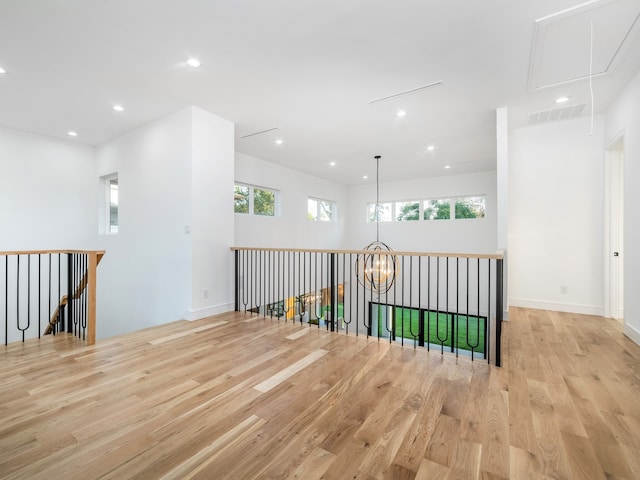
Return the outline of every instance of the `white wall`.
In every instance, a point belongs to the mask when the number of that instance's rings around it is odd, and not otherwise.
[[[115,235],[100,235],[96,241],[107,252],[100,265],[98,274],[97,335],[101,338],[181,319],[191,302],[191,237],[185,234],[184,226],[191,224],[191,108],[186,108],[133,131],[97,148],[98,176],[117,172],[119,184],[119,232]],[[97,176],[92,183],[95,189],[98,184]]]
[[[593,136],[589,136],[590,118],[584,118],[512,130],[509,142],[509,235],[508,242],[509,262],[508,267],[509,305],[601,315],[603,310],[603,263],[602,259],[603,237],[603,117],[596,117]]]
[[[281,207],[279,216],[273,217],[252,216],[235,213],[235,246],[252,247],[315,248],[342,248],[344,228],[347,216],[346,205],[347,187],[243,154],[236,152],[235,169],[235,180],[242,183],[274,189],[280,192]],[[307,200],[309,196],[334,201],[337,205],[337,222],[316,222],[307,220]]]
[[[625,145],[624,182],[624,250],[622,254],[624,267],[624,299],[625,333],[640,344],[640,298],[635,290],[640,283],[640,252],[634,247],[640,244],[640,210],[632,207],[638,204],[636,196],[640,188],[640,72],[632,80],[606,114],[606,126],[604,142],[606,146],[619,135],[624,134]]]
[[[427,199],[471,195],[486,195],[486,217],[482,219],[469,219],[426,221],[380,222],[380,240],[395,250],[461,253],[495,253],[497,248],[496,179],[495,171],[475,174],[446,176],[416,180],[388,183],[380,182],[380,202]],[[349,194],[345,248],[356,249],[363,248],[376,239],[376,223],[366,223],[367,203],[376,203],[376,188],[375,183],[350,187]]]
[[[192,299],[187,318],[193,319],[233,310],[232,253],[229,248],[234,244],[233,186],[234,178],[234,127],[233,123],[194,107],[192,111],[192,168],[191,191],[192,214],[191,218],[192,260]]]
[[[96,202],[94,148],[9,129],[0,128],[0,223],[2,230],[0,237],[0,250],[67,249],[94,248],[91,241],[94,237]]]
[[[87,249],[94,248],[96,202],[94,149],[69,141],[61,141],[14,130],[0,128],[0,251]],[[38,336],[39,323],[42,332],[61,296],[66,292],[66,284],[61,287],[62,293],[58,294],[58,257],[52,257],[52,273],[49,272],[49,258],[33,256],[29,260],[22,255],[20,266],[20,302],[15,301],[18,295],[16,285],[17,257],[13,256],[8,262],[8,273],[5,257],[0,257],[0,317],[4,325],[5,306],[9,314],[9,326],[5,340],[4,327],[0,333],[0,343],[22,340],[22,335],[15,326],[16,318],[15,312],[20,311],[20,327],[26,329],[25,338],[34,338]],[[26,281],[30,273],[33,286],[40,285],[28,291]],[[62,272],[66,271],[66,257],[60,257]],[[9,279],[8,291],[4,281],[7,274]],[[38,298],[37,289],[43,293]],[[53,304],[49,312],[49,300]],[[49,286],[50,275],[53,280]]]
[[[119,231],[117,235],[100,235],[99,243],[107,252],[100,266],[98,290],[99,337],[104,337],[184,318],[195,319],[232,309],[231,253],[229,249],[233,242],[232,190],[233,186],[233,124],[198,108],[187,107],[99,147],[97,153],[99,176],[117,172],[119,181]]]

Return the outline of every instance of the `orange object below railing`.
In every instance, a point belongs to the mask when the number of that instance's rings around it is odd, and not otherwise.
[[[105,252],[92,250],[32,250],[30,251],[10,251],[0,252],[0,318],[3,329],[0,338],[4,337],[4,343],[40,337],[44,334],[64,332],[73,334],[90,345],[94,344],[96,339],[96,291],[97,267]],[[46,329],[42,329],[46,319]]]

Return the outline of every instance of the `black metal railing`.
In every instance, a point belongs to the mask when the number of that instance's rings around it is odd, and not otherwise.
[[[95,268],[104,252],[86,251],[25,251],[21,252],[0,252],[0,317],[3,327],[4,344],[40,337],[45,334],[69,333],[91,344],[95,342]]]
[[[334,250],[278,249],[232,247],[235,257],[235,310],[315,325],[329,330],[368,336],[414,346],[494,361],[499,367],[501,347],[503,255],[499,253],[486,255],[413,252],[397,252],[385,250]]]

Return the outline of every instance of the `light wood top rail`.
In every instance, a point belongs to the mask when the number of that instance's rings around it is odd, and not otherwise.
[[[85,253],[87,254],[92,253],[97,253],[99,257],[103,256],[105,252],[104,250],[25,250],[23,251],[0,251],[0,256],[7,255],[15,255],[38,254],[61,254],[76,253],[80,254]]]
[[[388,251],[381,250],[380,255],[414,256],[445,257],[452,258],[474,258],[502,260],[505,252],[499,251],[494,254],[453,253],[435,252],[421,252],[399,251],[394,250]],[[282,248],[237,247],[229,247],[233,251],[254,251],[279,252],[323,253],[352,254],[371,254],[376,251],[364,250],[352,250],[310,249]]]

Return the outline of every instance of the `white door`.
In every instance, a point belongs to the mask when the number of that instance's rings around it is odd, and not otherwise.
[[[624,178],[624,137],[621,136],[612,143],[605,152],[605,247],[604,256],[605,281],[604,304],[606,317],[622,320],[624,316],[623,277],[623,229],[624,206],[623,200]]]

